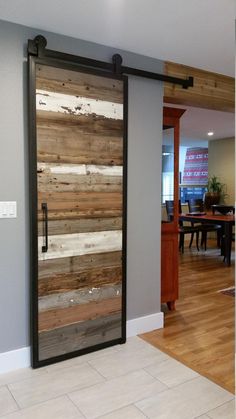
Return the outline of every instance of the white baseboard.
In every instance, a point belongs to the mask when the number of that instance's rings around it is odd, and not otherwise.
[[[30,367],[30,346],[22,348],[3,353],[0,353],[0,374],[5,373],[22,368]],[[162,312],[160,312],[127,321],[127,337],[130,337],[157,329],[163,328],[163,322],[164,318]]]
[[[0,353],[0,374],[5,373],[22,368],[25,368],[30,366],[30,347],[24,347],[22,348],[10,351],[4,353]]]
[[[163,328],[164,326],[164,317],[162,312],[158,312],[153,314],[137,318],[130,320],[127,321],[127,337],[130,337],[135,336],[139,334],[148,332],[157,329]]]

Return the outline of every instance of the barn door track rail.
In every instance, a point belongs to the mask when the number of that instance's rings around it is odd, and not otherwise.
[[[45,37],[41,35],[39,35],[34,38],[34,40],[28,40],[28,55],[38,56],[40,58],[49,58],[69,62],[83,66],[104,70],[119,75],[132,75],[136,76],[160,81],[174,84],[181,85],[183,89],[188,89],[189,87],[193,87],[194,78],[190,75],[187,79],[183,79],[162,74],[143,70],[122,65],[122,58],[120,54],[114,54],[112,57],[112,63],[109,63],[85,57],[78,56],[60,52],[48,49],[46,49],[47,41]]]

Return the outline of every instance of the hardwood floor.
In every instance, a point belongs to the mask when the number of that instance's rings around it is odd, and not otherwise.
[[[165,314],[165,328],[140,335],[143,339],[157,347],[204,376],[231,392],[235,391],[234,376],[234,309],[235,299],[231,296],[224,295],[218,291],[234,285],[234,251],[232,251],[232,264],[229,268],[222,262],[222,258],[219,254],[219,250],[215,248],[215,241],[209,241],[207,251],[198,252],[194,249],[189,250],[186,243],[185,253],[179,256],[179,299],[176,304],[176,311],[170,312],[167,308],[163,307]]]

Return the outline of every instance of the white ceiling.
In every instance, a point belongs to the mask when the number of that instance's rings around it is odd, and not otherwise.
[[[0,19],[22,24],[42,30],[50,31],[91,41],[157,58],[176,62],[228,75],[234,76],[234,25],[235,9],[234,0],[66,0],[0,0]],[[234,136],[234,115],[229,113],[213,111],[189,107],[181,119],[181,143],[185,145],[205,144],[209,138],[206,133],[211,129],[215,132],[214,138],[228,138]]]
[[[83,39],[135,52],[164,60],[168,60],[232,76],[234,75],[234,25],[235,9],[234,0],[66,0],[0,0],[0,19],[18,23],[44,30],[50,31]]]
[[[174,105],[166,104],[166,106],[172,106],[181,108],[186,110],[180,120],[180,141],[181,145],[190,146],[207,146],[207,141],[211,140],[212,141],[218,139],[233,138],[235,135],[235,115],[232,113],[210,110],[198,108]],[[206,134],[210,131],[214,131],[214,135],[210,137]]]

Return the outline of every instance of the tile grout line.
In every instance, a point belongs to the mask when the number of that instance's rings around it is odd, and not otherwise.
[[[16,410],[7,414],[7,415],[0,416],[0,419],[3,417],[5,418],[5,416],[7,417],[14,413],[21,412],[25,410],[39,406],[51,401],[54,401],[60,398],[66,398],[77,408],[78,412],[79,413],[86,419],[86,415],[85,417],[82,412],[79,409],[69,397],[70,396],[66,393],[65,393],[58,395],[49,399],[41,401],[31,405],[27,406],[21,408],[18,404],[13,395],[12,396],[17,405],[18,406],[19,406],[18,410]]]
[[[4,386],[8,386],[12,384],[14,384],[34,378],[33,376],[27,376],[23,378],[19,378],[13,379],[2,384],[0,384],[0,388]],[[32,371],[45,371],[45,375],[46,374],[48,373],[47,368],[49,367],[44,367],[36,369],[31,368]],[[14,370],[13,370],[7,373],[4,373],[0,374],[0,378],[1,380],[1,376],[7,375],[12,373],[13,374],[18,371],[20,370],[18,369]],[[29,368],[27,367],[22,369],[24,369],[24,370]],[[43,373],[39,375],[44,375],[44,373]]]
[[[10,393],[18,408],[18,411],[22,409],[21,408],[19,404],[11,391],[8,385],[6,385],[7,388]]]
[[[69,398],[69,394],[78,391],[90,388],[91,387],[95,386],[98,384],[102,384],[104,381],[90,385],[86,385],[86,386],[81,388],[77,388],[76,386],[71,389],[70,393],[65,392],[58,394],[55,396],[48,399],[42,400],[32,404],[22,407],[20,407],[18,402],[16,400],[10,389],[7,387],[9,390],[13,398],[16,402],[17,406],[19,406],[19,409],[20,411],[34,406],[42,404],[48,402],[52,400],[55,400],[59,398],[64,396],[68,396]],[[71,398],[70,400],[72,401]]]
[[[146,416],[135,404],[139,402],[145,400],[149,398],[149,395],[148,397],[142,398],[136,400],[132,403],[127,403],[129,404],[120,407],[116,409],[109,412],[105,412],[100,418],[105,415],[114,412],[112,411],[116,412],[115,411],[128,406],[133,405],[146,417]],[[103,382],[94,384],[94,385],[85,388],[91,388],[96,386],[96,385],[108,383],[108,382],[119,378],[134,372],[139,371],[144,371],[143,369],[138,369],[138,370],[127,372],[129,373],[124,374],[121,376],[114,377]],[[154,378],[155,381],[158,382],[166,387],[162,390],[157,393],[159,394],[170,390],[165,384],[161,382],[157,379],[149,374],[145,371],[151,378]],[[74,391],[72,392],[67,394],[67,395],[72,402],[74,401],[70,398],[70,394],[74,393]],[[83,389],[79,389],[78,391],[83,390],[85,389],[83,387]],[[95,419],[99,419],[99,416],[95,418]],[[90,419],[88,418],[85,416],[86,419]]]
[[[169,389],[175,389],[180,386],[180,385],[185,384],[189,382],[193,382],[192,381],[197,379],[202,376],[198,374],[198,375],[197,377],[193,377],[189,379],[187,379],[184,381],[178,384],[174,385],[171,387],[166,384]]]
[[[67,394],[65,395],[68,400],[74,405],[77,410],[80,415],[81,413],[81,415],[84,419],[88,419],[86,417],[76,404],[75,404],[73,400],[70,399],[69,394]]]
[[[132,407],[132,406],[136,408],[139,412],[143,414],[144,418],[149,419],[141,410],[134,405],[134,403],[130,403],[126,405],[113,410],[105,413],[100,416],[99,416],[94,419],[100,419],[104,417],[104,415],[112,414],[113,413],[118,412],[118,411],[128,407]],[[85,418],[88,419],[90,418]]]
[[[55,396],[48,399],[42,400],[32,404],[22,407],[20,405],[15,398],[14,395],[9,387],[9,385],[26,381],[30,380],[33,377],[29,377],[14,383],[9,383],[5,385],[0,387],[6,387],[10,393],[16,403],[18,407],[18,410],[21,410],[47,402],[51,400],[55,400],[60,397],[67,396],[69,395],[69,393],[73,393],[77,391],[83,390],[87,388],[92,387],[98,384],[103,384],[101,383],[108,381],[102,375],[88,364],[88,361],[83,362],[85,363],[81,363],[81,366],[86,366],[92,369],[98,374],[103,381],[90,385],[89,384],[81,388],[79,388],[76,386],[72,388],[68,394],[68,392],[63,392]],[[54,372],[59,375],[60,374],[60,370]],[[68,368],[73,368],[73,366],[68,366]],[[47,371],[48,375],[49,374],[51,372]],[[76,365],[80,367],[80,364]],[[64,367],[63,370],[65,369]]]
[[[143,411],[137,406],[135,406],[135,403],[134,405],[138,410],[140,412],[143,414],[146,419],[149,419],[148,415],[147,417],[146,414],[143,413],[145,412],[141,412]]]
[[[206,415],[211,419],[211,417],[207,414],[209,413],[213,410],[217,409],[229,403],[235,399],[235,397],[232,393],[232,399],[227,401],[220,405],[212,409],[208,410],[205,414]]]
[[[106,381],[110,380],[101,373],[101,372],[96,369],[96,367],[90,364],[90,361],[87,361],[88,366],[92,368],[94,371],[100,375],[102,375],[100,376],[106,380],[104,381]]]
[[[149,364],[144,367],[140,368],[141,367],[137,367],[131,370],[125,372],[121,374],[109,377],[104,376],[99,370],[97,370],[96,366],[91,365],[90,363],[92,360],[88,361],[87,361],[90,367],[91,367],[97,372],[107,381],[112,380],[117,378],[122,377],[128,374],[133,373],[133,372],[142,370],[153,378],[165,385],[167,384],[163,383],[158,379],[152,375],[152,374],[145,370],[145,368],[147,368],[155,364],[152,364],[154,363]],[[164,360],[163,361],[163,362],[168,361],[168,359]]]

